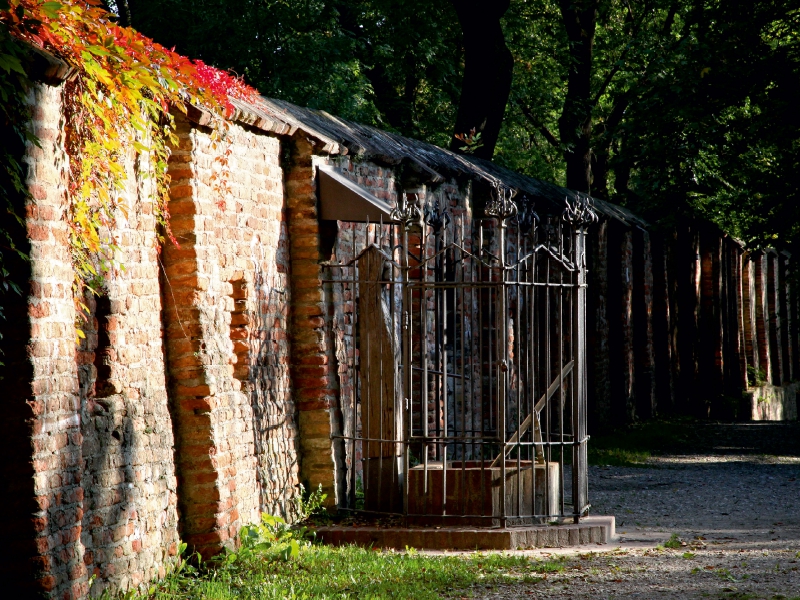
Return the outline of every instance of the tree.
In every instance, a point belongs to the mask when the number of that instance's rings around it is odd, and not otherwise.
[[[234,3],[228,0],[129,0],[134,27],[182,53],[240,74],[265,95],[332,112],[337,115],[446,145],[453,125],[460,86],[461,43],[458,22],[450,4],[426,0],[340,0],[328,3],[321,0],[246,0]]]
[[[513,3],[505,24],[510,48],[515,57],[515,81],[496,159],[511,167],[542,178],[561,180],[571,187],[627,205],[654,221],[668,221],[688,212],[705,216],[752,244],[787,244],[798,238],[798,179],[790,175],[797,164],[798,122],[789,102],[798,73],[798,0],[781,3],[762,1],[648,0],[638,3],[608,0],[543,0]]]
[[[464,144],[451,134],[481,134],[476,154],[538,178],[554,181],[633,208],[654,222],[667,221],[687,212],[704,215],[753,244],[787,243],[799,237],[797,166],[799,130],[792,92],[800,75],[798,43],[800,1],[690,0],[452,0],[446,3],[429,0],[128,0],[134,27],[179,51],[240,74],[264,93],[459,150]]]
[[[454,135],[450,143],[451,150],[460,151],[464,143],[457,135],[480,134],[480,143],[476,145],[474,155],[491,160],[494,153],[512,84],[513,58],[506,44],[500,20],[509,8],[510,0],[452,0],[463,34],[464,46],[464,74],[454,129]]]

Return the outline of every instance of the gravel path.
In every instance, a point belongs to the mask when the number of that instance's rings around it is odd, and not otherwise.
[[[619,540],[615,546],[568,552],[535,552],[538,556],[561,554],[565,570],[550,574],[535,583],[518,583],[472,589],[471,593],[480,598],[639,598],[643,599],[690,598],[771,599],[800,598],[800,423],[769,424],[706,424],[686,425],[693,430],[684,452],[657,457],[642,468],[616,467],[591,467],[589,476],[592,513],[616,515]],[[684,545],[674,550],[660,545],[675,533]]]

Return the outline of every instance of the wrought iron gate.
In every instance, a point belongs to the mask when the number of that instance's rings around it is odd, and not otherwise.
[[[577,519],[588,510],[586,410],[585,315],[586,276],[585,247],[586,225],[596,218],[587,197],[568,204],[562,214],[538,216],[525,198],[515,202],[511,191],[498,187],[484,219],[472,219],[464,210],[459,216],[406,196],[392,214],[393,224],[341,224],[335,260],[326,264],[334,308],[332,322],[336,344],[347,468],[347,494],[340,508],[403,516],[411,523],[498,526],[526,525],[566,518]]]

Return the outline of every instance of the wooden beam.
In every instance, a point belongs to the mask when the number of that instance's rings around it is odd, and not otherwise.
[[[574,360],[568,363],[562,371],[559,377],[555,378],[545,393],[536,403],[533,410],[520,425],[518,430],[506,444],[504,450],[494,459],[489,468],[493,468],[499,465],[501,458],[508,454],[512,449],[510,446],[517,444],[520,438],[532,424],[535,415],[538,423],[538,415],[544,407],[546,403],[555,393],[561,386],[561,382],[569,375],[574,365]],[[539,430],[538,425],[535,430]]]

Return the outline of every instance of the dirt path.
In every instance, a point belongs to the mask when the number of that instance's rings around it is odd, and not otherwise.
[[[675,452],[651,459],[645,467],[591,467],[589,476],[593,514],[615,514],[620,541],[613,547],[564,554],[564,570],[534,583],[518,583],[471,590],[477,598],[659,598],[800,599],[800,423],[773,424],[689,424],[685,443]],[[668,539],[676,533],[684,545],[676,549],[654,547]]]

